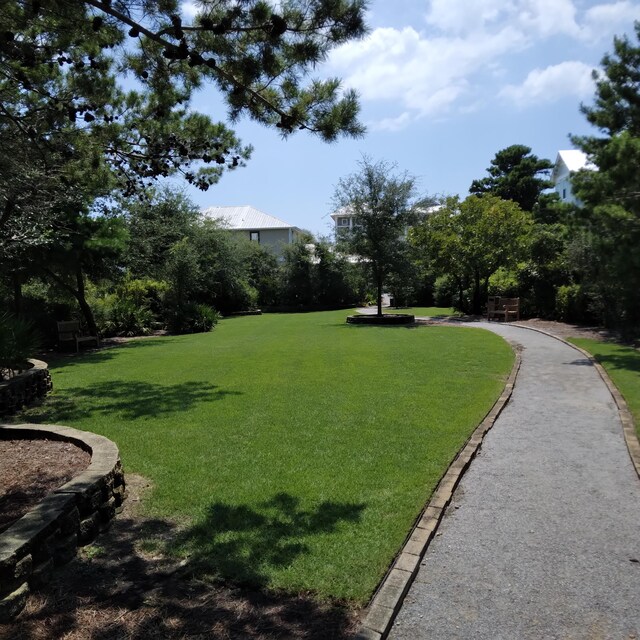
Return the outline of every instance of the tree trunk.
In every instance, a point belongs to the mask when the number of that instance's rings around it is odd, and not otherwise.
[[[457,278],[459,299],[458,304],[459,310],[466,313],[466,309],[464,303],[464,290],[463,283],[461,278]]]
[[[382,279],[382,275],[378,273],[376,277],[377,283],[377,315],[382,316],[382,284],[383,286]]]
[[[77,301],[87,324],[87,328],[92,335],[98,336],[97,326],[91,309],[86,300],[85,293],[85,287],[81,264],[77,263],[75,272],[77,288],[72,287],[56,274],[46,267],[43,271],[58,285],[73,295]]]
[[[481,280],[479,271],[476,269],[474,273],[474,284],[473,307],[473,313],[478,316],[481,312],[481,301],[480,297],[481,293]]]
[[[22,284],[20,276],[16,271],[12,275],[13,282],[14,302],[14,311],[16,316],[20,316],[22,313]]]
[[[85,284],[81,266],[79,262],[76,267],[76,271],[77,293],[75,294],[82,312],[86,320],[88,329],[90,334],[96,336],[98,335],[98,331],[92,311],[86,300],[85,293]]]

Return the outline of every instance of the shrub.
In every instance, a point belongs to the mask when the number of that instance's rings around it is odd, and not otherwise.
[[[577,284],[571,284],[558,287],[556,295],[556,312],[560,320],[567,322],[571,322],[582,323],[594,321],[593,304],[589,292],[583,285]]]
[[[40,346],[40,339],[32,323],[3,312],[0,316],[0,373],[0,377],[10,377],[14,371],[20,371],[26,368],[27,360],[35,355]]]
[[[435,305],[439,307],[450,307],[455,305],[458,298],[458,293],[454,279],[449,276],[440,276],[435,279],[433,296]]]
[[[156,311],[160,309],[160,295],[168,288],[165,282],[148,279],[127,279],[118,285],[113,293],[104,293],[100,295],[93,293],[91,303],[96,321],[101,333],[108,335],[133,336],[150,334],[156,322],[157,315]]]
[[[171,332],[180,334],[189,333],[206,332],[211,331],[221,318],[220,314],[212,307],[204,304],[187,303],[173,309],[170,313],[168,319],[168,327]]]

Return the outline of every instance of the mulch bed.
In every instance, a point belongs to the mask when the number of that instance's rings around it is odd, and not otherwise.
[[[72,443],[42,439],[0,439],[0,521],[0,532],[4,531],[36,504],[46,495],[64,484],[89,466],[91,459],[90,454]]]

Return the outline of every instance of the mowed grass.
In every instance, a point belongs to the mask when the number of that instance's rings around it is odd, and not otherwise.
[[[403,542],[411,526],[453,457],[498,397],[514,360],[511,349],[498,336],[480,329],[443,327],[401,328],[346,325],[347,311],[306,314],[241,317],[221,321],[213,333],[134,341],[124,346],[64,360],[52,366],[55,393],[42,408],[25,413],[19,419],[53,422],[103,434],[118,443],[125,470],[149,478],[154,488],[144,505],[148,516],[169,519],[179,531],[171,551],[188,557],[192,567],[232,581],[293,592],[311,591],[321,598],[343,598],[361,604],[368,599]]]
[[[637,433],[640,438],[640,353],[637,349],[610,342],[581,338],[570,338],[571,342],[584,349],[594,356],[599,363],[604,367],[611,379],[623,396],[633,416]]]
[[[420,307],[402,308],[388,307],[383,309],[383,313],[405,313],[412,314],[418,317],[441,317],[458,316],[461,314],[452,308],[436,307]]]

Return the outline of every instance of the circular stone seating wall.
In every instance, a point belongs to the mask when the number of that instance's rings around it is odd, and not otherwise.
[[[29,361],[33,366],[12,378],[8,380],[0,382],[0,416],[11,415],[37,398],[43,398],[52,388],[52,383],[47,363],[39,360],[31,359]]]
[[[410,314],[385,314],[381,316],[372,314],[356,314],[347,317],[347,323],[352,324],[380,325],[384,326],[395,325],[406,325],[415,323],[415,316]]]
[[[107,438],[67,427],[24,424],[20,425],[0,425],[0,439],[44,438],[71,442],[91,453],[91,463],[87,469],[59,488],[50,493],[35,507],[0,534],[0,623],[7,622],[16,617],[24,607],[31,588],[36,588],[49,580],[56,565],[63,565],[75,556],[77,548],[91,542],[99,532],[105,530],[116,513],[120,511],[126,495],[124,477],[117,446]]]

